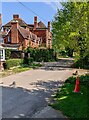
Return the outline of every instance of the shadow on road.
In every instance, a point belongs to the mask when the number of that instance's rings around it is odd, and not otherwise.
[[[57,81],[51,81],[51,80],[48,82],[41,82],[43,81],[34,82],[28,85],[33,86],[35,86],[34,89],[29,90],[19,87],[2,87],[2,117],[5,118],[30,118],[37,112],[41,110],[48,105],[49,99],[50,97],[51,99],[51,95],[56,91],[59,86],[60,88],[63,83],[62,81],[60,82],[56,80]]]
[[[61,58],[56,62],[47,62],[39,63],[43,66],[38,68],[40,69],[49,70],[62,70],[71,69],[74,62],[74,59],[70,58],[72,59],[66,58]]]

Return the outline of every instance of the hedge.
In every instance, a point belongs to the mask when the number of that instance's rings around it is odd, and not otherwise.
[[[22,59],[8,59],[10,60],[6,60],[6,61],[3,65],[5,70],[6,69],[10,69],[11,67],[18,66],[20,65],[22,61],[20,60]]]
[[[53,49],[35,49],[29,48],[28,47],[27,52],[30,53],[30,57],[33,58],[33,61],[39,62],[43,62],[41,61],[46,62],[53,61],[57,60],[55,53]]]

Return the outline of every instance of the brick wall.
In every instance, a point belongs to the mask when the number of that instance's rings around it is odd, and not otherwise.
[[[20,44],[20,46],[18,50],[24,50],[25,49],[24,44],[24,39],[20,33],[18,31],[18,40],[19,40],[18,44]]]
[[[35,43],[35,42],[31,40],[30,45],[30,47],[34,48],[38,48],[39,46],[38,42]]]
[[[34,30],[34,35],[35,33],[38,37],[42,37],[42,41],[43,47],[45,44],[45,47],[50,48],[52,48],[52,36],[51,32],[47,29],[43,30]]]
[[[51,49],[52,47],[52,35],[50,31],[48,30],[46,30],[46,47]]]
[[[12,21],[11,24],[11,28],[12,26],[11,31],[11,43],[18,43],[19,42],[18,37],[18,29],[17,31],[18,26],[18,22],[16,21]]]
[[[24,47],[25,49],[29,47],[30,43],[30,40],[26,39],[24,39]]]
[[[37,36],[42,38],[42,44],[46,44],[46,30],[34,30],[34,34],[38,35]]]

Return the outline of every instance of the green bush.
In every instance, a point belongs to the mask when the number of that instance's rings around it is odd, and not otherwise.
[[[10,60],[6,60],[4,67],[6,69],[10,69],[11,67],[18,66],[21,64],[21,59],[8,59]]]
[[[29,64],[32,63],[33,63],[33,58],[31,56],[29,59]]]
[[[10,59],[11,55],[11,50],[10,49],[6,49],[5,52],[5,58],[6,60]]]
[[[80,68],[89,69],[89,54],[88,54],[84,57],[82,57],[76,61],[75,62],[72,66],[72,67],[76,68]]]
[[[87,75],[81,75],[79,78],[81,84],[89,84],[89,74],[85,74]],[[64,82],[67,83],[75,84],[76,78],[76,76],[71,76],[73,77],[70,77]]]
[[[43,62],[55,61],[56,59],[56,55],[54,54],[54,50],[52,49],[36,49],[28,48],[27,50],[28,54],[29,52],[32,59],[33,57],[33,61],[40,62],[44,61]]]
[[[29,66],[32,62],[33,64],[33,58],[29,56],[29,54],[26,50],[24,58],[22,62],[22,66]]]

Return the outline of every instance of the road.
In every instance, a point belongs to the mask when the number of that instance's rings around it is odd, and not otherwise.
[[[0,85],[2,88],[2,117],[5,118],[29,118],[33,116],[34,116],[35,113],[37,113],[46,107],[48,104],[52,94],[59,88],[57,87],[61,87],[61,86],[65,80],[66,79],[70,76],[72,75],[73,71],[72,69],[58,70],[44,70],[41,69],[37,70],[31,70],[14,75],[11,75],[7,77],[3,78],[2,77],[3,84]],[[12,86],[13,80],[15,84],[13,85]]]

